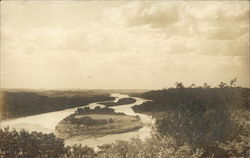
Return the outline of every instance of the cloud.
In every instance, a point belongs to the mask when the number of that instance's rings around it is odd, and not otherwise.
[[[25,6],[15,12],[15,5],[11,6],[3,11],[11,16],[4,18],[1,35],[1,53],[4,76],[3,81],[6,87],[28,87],[49,88],[53,87],[80,88],[161,88],[165,86],[170,86],[176,81],[203,83],[208,82],[216,83],[228,80],[236,76],[242,79],[243,86],[248,84],[248,79],[246,73],[249,68],[249,14],[249,7],[246,2],[219,2],[213,1],[191,2],[159,1],[121,2],[103,3],[87,1],[77,4],[73,2],[53,3],[46,2],[41,5],[39,3],[27,2]],[[48,13],[42,14],[49,7]],[[89,79],[85,76],[94,76]],[[46,18],[51,15],[51,19]],[[39,20],[40,15],[42,20]]]
[[[104,13],[106,18],[114,22],[116,22],[122,24],[126,26],[133,27],[138,26],[147,25],[153,28],[157,28],[166,27],[170,25],[174,24],[179,21],[179,11],[182,6],[181,3],[172,3],[166,2],[162,3],[152,2],[133,2],[126,5],[124,5],[118,8],[115,8],[108,10]]]
[[[103,53],[118,52],[126,50],[126,41],[128,41],[126,34],[120,31],[115,31],[114,29],[106,28],[105,27],[101,29],[97,26],[93,26],[89,27],[80,27],[71,31],[67,33],[67,35],[64,40],[58,47],[59,49],[72,51],[83,52],[89,51]]]
[[[151,27],[156,28],[161,27],[165,27],[167,26],[175,23],[178,22],[179,18],[179,11],[178,13],[179,7],[176,5],[168,5],[168,3],[161,4],[159,2],[158,4],[150,5],[151,6],[136,5],[136,7],[132,8],[127,8],[125,9],[129,11],[131,10],[135,10],[131,12],[127,12],[124,16],[126,17],[126,22],[128,26],[133,26],[148,25]]]
[[[200,44],[196,46],[199,54],[209,55],[213,55],[218,56],[216,55],[225,56],[247,56],[249,52],[249,43],[248,41],[238,40],[228,40],[224,41],[220,40],[205,40],[198,43]]]
[[[167,49],[167,53],[174,54],[186,54],[194,52],[195,50],[192,45],[192,41],[188,41],[191,39],[179,36],[173,36],[167,40],[168,46],[166,47]]]
[[[247,50],[249,46],[249,7],[248,2],[199,2],[185,2],[162,1],[158,2],[135,2],[129,3],[117,8],[108,9],[104,14],[104,18],[110,26],[114,26],[120,28],[125,28],[124,30],[130,33],[132,32],[141,37],[141,38],[138,37],[142,42],[151,38],[151,45],[159,46],[158,51],[164,51],[173,54],[178,54],[189,53],[191,52],[206,55],[213,55],[238,56],[245,55],[249,52]],[[153,42],[155,37],[160,41],[163,41],[158,43]],[[147,33],[147,36],[142,35]],[[142,38],[147,38],[144,41]],[[163,45],[158,44],[163,42]]]
[[[188,4],[185,10],[189,16],[190,20],[192,20],[193,24],[196,34],[204,37],[210,40],[212,39],[217,40],[229,40],[236,39],[244,34],[249,34],[249,7],[248,2],[229,2],[223,1],[225,2],[193,2]]]
[[[67,50],[80,51],[85,51],[93,47],[93,41],[91,41],[91,37],[87,30],[83,28],[79,28],[67,34],[64,41],[58,46],[58,48]]]
[[[236,28],[231,28],[219,27],[215,27],[208,31],[206,37],[207,39],[212,40],[231,40],[236,39],[241,36],[247,33],[248,33],[248,28],[239,26]]]

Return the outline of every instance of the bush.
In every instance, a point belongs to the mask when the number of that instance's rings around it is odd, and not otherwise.
[[[204,157],[208,156],[209,157],[220,158],[233,156],[244,157],[248,148],[246,144],[245,146],[243,140],[239,141],[240,136],[247,137],[247,129],[244,124],[242,125],[232,119],[232,114],[237,111],[241,111],[243,113],[249,110],[249,99],[250,90],[247,88],[235,88],[227,86],[225,84],[218,86],[222,88],[210,88],[207,84],[203,87],[193,88],[185,88],[183,85],[176,88],[165,89],[156,91],[151,91],[143,94],[140,96],[153,101],[132,107],[136,112],[150,112],[156,120],[156,129],[162,136],[166,136],[174,138],[179,147],[188,144],[194,149],[197,148],[204,148]],[[225,148],[219,147],[224,145]],[[247,122],[246,120],[242,122]]]
[[[82,145],[73,145],[70,149],[69,153],[67,154],[67,158],[92,158],[96,156],[94,155],[96,155],[94,150],[91,148],[86,146],[82,147]]]
[[[64,143],[62,139],[60,139],[56,138],[54,134],[43,134],[39,132],[33,132],[29,133],[25,131],[24,130],[19,132],[14,130],[15,131],[10,131],[9,128],[3,128],[5,129],[0,129],[0,157],[3,158],[31,158],[35,157],[42,158],[42,157],[47,158],[60,158],[64,156],[68,151],[67,148],[64,147]]]
[[[26,131],[15,131],[17,130],[10,131],[9,128],[3,128],[5,129],[0,129],[0,158],[84,158],[92,158],[96,155],[93,149],[86,146],[82,147],[81,145],[75,145],[71,147],[67,146],[67,147],[64,146],[64,142],[62,139],[56,138],[54,134],[44,134],[40,132],[32,132],[30,133]]]
[[[101,109],[101,107],[100,106],[96,106],[95,109],[96,110]]]
[[[178,147],[174,139],[164,137],[164,138],[155,135],[151,138],[146,140],[145,142],[139,139],[132,139],[130,142],[126,141],[119,141],[115,142],[117,143],[101,145],[100,150],[97,154],[97,157],[104,158],[165,158],[169,157],[174,158],[197,158],[202,154],[201,150],[194,151],[187,145],[182,146]]]

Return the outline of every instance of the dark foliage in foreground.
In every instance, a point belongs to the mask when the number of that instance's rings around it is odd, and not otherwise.
[[[214,158],[227,158],[231,156],[247,157],[248,153],[249,147],[246,143],[247,133],[247,126],[239,124],[235,119],[237,117],[246,122],[250,120],[244,119],[240,114],[249,112],[249,98],[250,90],[246,88],[235,88],[232,86],[228,86],[224,83],[220,83],[219,88],[211,88],[207,86],[195,88],[185,88],[182,83],[178,83],[175,88],[165,89],[156,91],[152,91],[142,94],[141,97],[152,100],[152,101],[133,107],[134,110],[138,112],[144,112],[151,113],[156,120],[156,130],[163,136],[173,137],[180,146],[186,144],[188,144],[194,148],[203,148],[204,152],[203,157],[210,157],[213,155]],[[226,149],[221,147],[221,143],[228,147],[232,145],[234,149]],[[237,146],[241,146],[239,150],[235,149]],[[232,115],[238,112],[238,115],[234,116]]]
[[[65,94],[62,92],[54,92],[51,94],[46,94],[35,92],[11,92],[5,91],[7,92],[3,92],[5,108],[5,117],[8,118],[13,118],[26,116],[38,114],[55,111],[86,105],[93,102],[104,101],[110,101],[114,99],[115,98],[111,97],[107,94],[88,94],[88,92],[65,92]]]
[[[93,149],[86,146],[76,145],[69,147],[70,146],[65,147],[63,141],[63,140],[57,138],[52,134],[44,134],[36,132],[31,133],[24,131],[19,132],[15,131],[11,131],[7,128],[3,129],[0,129],[0,158],[127,158],[125,157],[132,158],[156,158],[160,157],[164,158],[169,156],[173,158],[188,157],[192,157],[199,156],[201,152],[199,151],[193,152],[190,147],[186,146],[178,147],[174,140],[170,138],[161,138],[157,136],[153,136],[153,138],[149,139],[144,142],[138,139],[135,139],[129,142],[125,141],[118,141],[117,143],[109,144],[104,145],[100,146],[100,151],[96,153]]]
[[[56,138],[54,134],[44,134],[40,132],[32,132],[30,133],[24,130],[19,132],[14,130],[15,131],[11,131],[7,128],[3,129],[0,129],[0,158],[84,158],[92,158],[96,155],[93,149],[88,147],[87,146],[83,147],[80,145],[75,145],[71,147],[67,146],[66,148],[62,139]]]
[[[175,141],[171,138],[160,137],[156,135],[153,136],[153,137],[144,141],[143,141],[139,139],[133,139],[130,141],[117,141],[116,143],[108,144],[107,144],[100,146],[100,150],[97,154],[97,158],[197,158],[202,154],[201,150],[192,151],[192,149],[187,145],[182,146],[178,146]]]
[[[53,135],[55,134],[44,134],[36,132],[29,133],[25,131],[21,131],[19,132],[15,131],[11,131],[7,128],[3,129],[0,129],[0,157],[3,158],[20,158],[45,157],[47,158],[52,157],[56,158],[61,157],[67,153],[67,149],[65,147],[64,149],[64,144],[63,140],[59,139],[58,139]]]
[[[204,150],[199,148],[194,151],[190,145],[186,144],[182,146],[178,145],[174,139],[170,137],[166,137],[157,135],[153,135],[152,138],[148,139],[144,142],[138,139],[134,139],[130,141],[118,141],[115,143],[107,144],[100,146],[100,151],[96,153],[93,149],[86,146],[76,145],[69,147],[65,147],[63,142],[61,139],[55,138],[54,134],[44,134],[36,132],[29,133],[25,131],[18,132],[16,131],[11,131],[7,128],[3,129],[0,129],[0,158],[126,158],[124,157],[133,158],[165,158],[169,157],[174,158],[197,158],[204,157]],[[222,158],[236,157],[239,158],[247,158],[247,154],[243,157],[241,153],[249,141],[248,137],[243,137],[238,140],[224,144],[220,144],[216,147],[212,148],[213,153],[219,153],[219,157]],[[212,158],[209,155],[208,158]]]

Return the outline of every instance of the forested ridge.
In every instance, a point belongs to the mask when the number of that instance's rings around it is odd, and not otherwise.
[[[41,92],[23,92],[3,91],[2,93],[4,101],[1,103],[4,104],[4,109],[5,113],[3,114],[5,119],[8,118],[14,118],[21,117],[38,114],[55,111],[62,110],[75,107],[83,106],[93,102],[104,101],[111,101],[115,98],[111,97],[110,97],[108,93],[101,93],[74,91],[61,91]]]
[[[160,90],[147,92],[139,95],[140,97],[152,100],[153,101],[132,107],[136,112],[149,113],[156,119],[155,129],[160,135],[173,138],[179,146],[187,144],[194,150],[199,149],[203,150],[201,157],[228,158],[231,157],[248,157],[250,148],[248,143],[249,139],[248,135],[249,119],[250,98],[250,89],[246,88],[236,87],[235,83],[237,79],[233,79],[228,86],[226,83],[222,82],[216,87],[213,88],[206,83],[202,86],[197,87],[193,85],[186,87],[181,82],[177,82],[175,88],[164,89]]]

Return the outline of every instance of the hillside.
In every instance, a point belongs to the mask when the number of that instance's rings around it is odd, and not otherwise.
[[[1,98],[2,98],[0,107],[5,111],[2,113],[0,118],[4,119],[11,118],[15,118],[50,112],[76,107],[87,105],[92,102],[107,101],[111,101],[115,99],[108,94],[110,93],[103,92],[93,91],[1,91]]]
[[[248,137],[247,127],[250,125],[249,115],[250,101],[250,89],[246,88],[240,88],[230,87],[215,88],[206,88],[202,87],[196,88],[190,88],[180,87],[160,90],[143,93],[137,96],[152,100],[153,101],[132,107],[137,112],[151,114],[156,120],[156,131],[163,137],[169,137],[174,138],[178,145],[180,146],[188,144],[194,149],[192,150],[202,149],[203,151],[202,157],[210,157],[213,155],[214,158],[226,158],[231,156],[246,157],[249,153],[249,146],[247,145]]]

